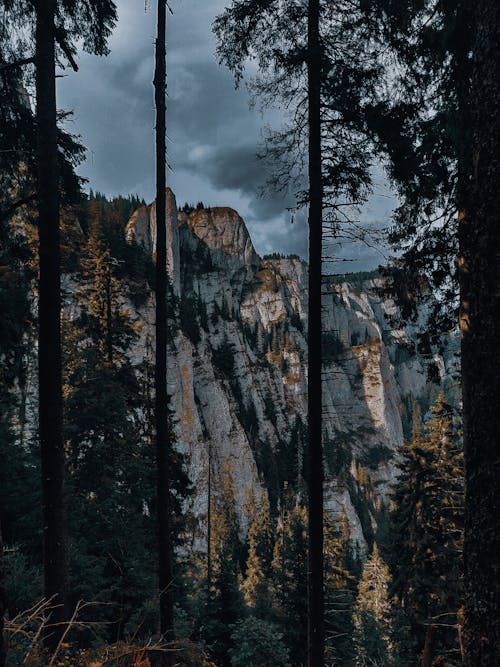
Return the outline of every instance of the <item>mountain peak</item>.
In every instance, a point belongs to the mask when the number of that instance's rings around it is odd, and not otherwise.
[[[187,215],[184,220],[191,232],[203,241],[212,249],[221,251],[228,255],[236,256],[245,264],[257,264],[260,260],[255,250],[245,223],[239,214],[233,209],[229,207],[214,207],[196,210]]]

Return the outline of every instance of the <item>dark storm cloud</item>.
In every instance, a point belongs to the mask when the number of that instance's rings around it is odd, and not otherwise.
[[[269,176],[269,172],[265,162],[258,158],[256,144],[229,145],[225,144],[218,146],[197,146],[176,161],[177,165],[188,172],[204,176],[217,191],[228,190],[237,192],[249,201],[248,207],[252,219],[266,221],[282,214],[295,203],[293,197],[271,192],[266,186]]]
[[[233,189],[243,193],[255,194],[264,183],[262,164],[257,158],[255,145],[228,145],[211,147],[204,152],[203,150],[198,153],[194,151],[187,155],[185,161],[179,160],[181,168],[190,168],[194,173],[204,174],[216,189]]]

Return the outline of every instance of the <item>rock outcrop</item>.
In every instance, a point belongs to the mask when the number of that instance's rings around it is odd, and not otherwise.
[[[207,484],[209,464],[216,481],[227,465],[233,478],[237,508],[245,528],[245,505],[251,488],[258,495],[265,490],[276,507],[284,488],[291,485],[300,493],[300,471],[305,439],[307,358],[307,264],[298,258],[259,258],[242,218],[230,208],[211,208],[180,214],[174,224],[175,198],[168,190],[168,267],[175,293],[180,296],[180,323],[169,356],[169,391],[177,418],[179,445],[189,453],[190,473],[195,490],[192,509],[200,517],[201,533],[207,505]],[[440,354],[418,351],[413,330],[397,323],[397,307],[391,299],[380,297],[381,278],[376,275],[333,277],[325,283],[324,312],[324,394],[326,481],[325,496],[327,509],[335,519],[347,513],[353,538],[363,550],[373,535],[378,513],[386,500],[389,487],[396,474],[397,450],[411,430],[413,405],[418,402],[424,414],[439,388],[428,380],[430,369],[437,368],[442,379],[449,376],[455,365],[452,342]],[[127,238],[154,253],[155,205],[136,210],[127,227]],[[145,324],[135,355],[139,358],[154,337],[154,304],[152,295],[136,313]]]
[[[167,269],[172,281],[174,291],[178,296],[180,289],[180,281],[179,233],[176,200],[173,192],[168,188],[166,192],[166,227],[167,249]],[[151,205],[139,207],[132,216],[125,231],[127,241],[138,243],[154,256],[156,255],[156,204],[154,201]]]

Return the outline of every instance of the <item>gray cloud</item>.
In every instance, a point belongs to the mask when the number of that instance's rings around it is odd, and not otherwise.
[[[168,161],[172,168],[168,179],[180,203],[203,201],[208,205],[228,205],[236,209],[245,218],[256,247],[260,253],[275,251],[307,255],[307,227],[304,210],[291,225],[288,210],[296,204],[293,195],[268,192],[262,194],[270,169],[256,157],[261,142],[261,129],[265,122],[280,119],[279,110],[264,118],[255,110],[249,110],[247,90],[235,90],[231,73],[218,65],[214,57],[215,45],[211,29],[213,18],[227,5],[227,0],[173,0],[174,17],[170,17],[167,40],[168,62]],[[110,42],[111,54],[106,58],[98,58],[83,54],[80,59],[80,71],[76,74],[65,71],[66,77],[58,81],[59,106],[75,112],[69,129],[80,135],[88,150],[86,162],[80,167],[80,173],[89,179],[89,186],[110,195],[134,193],[150,201],[154,198],[154,112],[152,83],[154,62],[155,6],[153,2],[147,12],[141,0],[118,0],[119,22]],[[366,212],[369,221],[384,217],[384,206],[387,200],[372,201]],[[358,249],[359,264],[373,261],[374,254],[365,249]],[[343,248],[342,253],[353,252]]]

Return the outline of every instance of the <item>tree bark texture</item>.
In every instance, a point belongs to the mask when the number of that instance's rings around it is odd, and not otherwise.
[[[429,625],[426,631],[424,647],[421,655],[419,663],[420,667],[432,667],[433,661],[433,644],[435,632],[435,626]]]
[[[55,0],[45,0],[36,4],[36,106],[38,178],[39,271],[39,344],[38,355],[39,389],[39,427],[41,454],[43,532],[43,552],[45,596],[52,600],[53,610],[49,621],[55,624],[46,639],[49,646],[57,642],[63,630],[63,623],[67,618],[68,562],[68,544],[64,476],[65,465],[62,428],[63,420],[61,338],[60,252],[58,158],[56,115],[55,59],[54,32]]]
[[[7,644],[4,632],[5,624],[6,603],[5,574],[5,570],[4,549],[1,525],[0,523],[0,667],[4,667],[6,663],[7,651]]]
[[[155,73],[154,78],[156,117],[156,288],[156,352],[155,375],[155,410],[157,473],[157,494],[160,621],[160,629],[163,639],[172,641],[174,632],[173,611],[173,552],[171,540],[170,495],[170,472],[169,468],[170,448],[169,413],[167,387],[167,281],[166,248],[166,61],[166,0],[158,0],[158,6]]]
[[[211,441],[209,441],[208,448],[208,471],[207,500],[207,599],[210,600],[212,579],[212,557],[211,553],[212,543],[212,539],[211,535],[212,529],[212,448]]]
[[[323,206],[321,132],[321,51],[319,28],[320,9],[319,0],[309,0],[308,23],[308,95],[309,109],[308,113],[309,129],[309,268],[308,345],[308,517],[309,531],[308,584],[308,667],[324,667],[323,534],[323,462],[322,439],[322,312],[321,296],[322,288],[322,212]]]
[[[467,103],[470,132],[467,144],[468,154],[461,170],[468,175],[463,185],[463,211],[459,221],[460,319],[462,358],[463,418],[466,482],[464,565],[465,594],[463,640],[464,662],[465,667],[500,666],[500,410],[498,406],[500,391],[499,347],[500,343],[500,24],[500,3],[496,0],[476,0],[472,9],[475,28],[472,39],[471,89]]]

